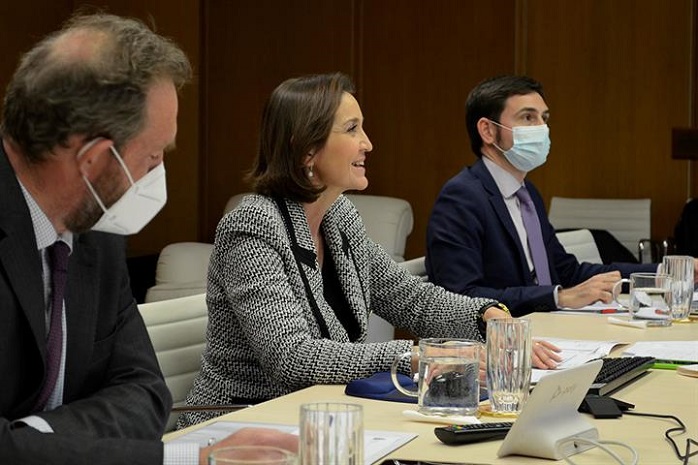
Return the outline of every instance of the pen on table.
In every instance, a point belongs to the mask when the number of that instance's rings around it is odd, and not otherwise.
[[[600,309],[596,311],[597,313],[604,314],[612,314],[619,313],[621,312],[617,309],[611,308],[608,308],[604,309]]]

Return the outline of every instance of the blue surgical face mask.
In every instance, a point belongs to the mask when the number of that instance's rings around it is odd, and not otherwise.
[[[502,125],[494,121],[490,120],[493,123],[503,128],[513,132],[513,144],[511,148],[507,150],[503,150],[497,144],[493,144],[515,168],[523,172],[529,172],[545,163],[550,149],[551,143],[547,124],[532,126],[516,126],[512,128]]]

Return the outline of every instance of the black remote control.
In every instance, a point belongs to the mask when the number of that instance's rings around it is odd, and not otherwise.
[[[453,445],[463,444],[500,439],[504,438],[512,426],[514,422],[498,422],[494,423],[488,423],[461,425],[453,425],[445,427],[438,427],[433,430],[439,440],[446,444]]]

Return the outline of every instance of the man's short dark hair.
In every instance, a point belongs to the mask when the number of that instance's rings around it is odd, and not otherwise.
[[[466,102],[466,126],[471,142],[471,149],[478,158],[482,157],[481,150],[483,143],[478,131],[477,124],[482,117],[499,122],[508,98],[515,95],[525,95],[533,93],[537,93],[544,99],[543,89],[540,83],[527,76],[505,75],[484,80],[471,91]]]

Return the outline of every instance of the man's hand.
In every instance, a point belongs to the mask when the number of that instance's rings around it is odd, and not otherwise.
[[[596,275],[584,282],[574,287],[567,289],[561,289],[558,293],[558,306],[562,308],[579,308],[600,301],[605,303],[609,303],[613,301],[612,290],[615,283],[621,279],[621,275],[617,270]]]
[[[213,445],[201,449],[199,465],[208,465],[208,456],[215,450],[226,447],[241,446],[254,446],[258,445],[267,446],[272,446],[288,450],[297,455],[299,447],[299,437],[295,435],[278,431],[273,429],[263,428],[244,428]]]

